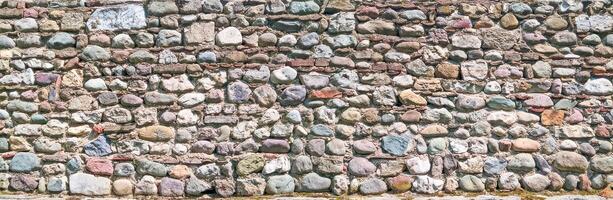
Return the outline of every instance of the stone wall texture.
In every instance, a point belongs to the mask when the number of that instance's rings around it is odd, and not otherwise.
[[[524,190],[536,192],[604,189],[613,179],[613,82],[613,2],[609,0],[451,1],[347,0],[0,0],[0,191],[5,192],[91,196],[121,196],[140,195],[172,197],[210,196],[217,197],[287,194],[301,192],[366,195],[409,192],[422,194]]]

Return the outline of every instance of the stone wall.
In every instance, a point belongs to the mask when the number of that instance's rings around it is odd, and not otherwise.
[[[365,195],[408,192],[432,194],[458,191],[473,192],[525,190],[538,192],[602,189],[613,181],[612,99],[613,9],[611,0],[541,0],[518,2],[464,1],[413,2],[397,0],[149,0],[0,0],[0,188],[5,192],[99,196],[156,195],[169,197],[186,196],[243,196],[312,192]]]

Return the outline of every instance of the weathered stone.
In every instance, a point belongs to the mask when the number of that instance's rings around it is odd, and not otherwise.
[[[84,48],[80,56],[80,58],[85,60],[88,61],[105,61],[109,60],[111,56],[109,52],[101,47],[94,45],[88,45],[88,46]]]
[[[247,175],[256,172],[260,171],[264,168],[265,162],[264,158],[260,156],[254,155],[250,155],[238,162],[236,169],[238,174],[242,176],[243,175]]]
[[[367,195],[379,194],[383,193],[387,191],[387,186],[385,182],[379,179],[373,178],[367,180],[360,184],[359,189],[360,193]]]
[[[111,195],[111,183],[110,179],[102,177],[97,177],[92,175],[79,172],[74,174],[70,175],[69,180],[69,190],[71,194],[94,196]]]
[[[359,176],[367,176],[375,172],[376,170],[376,166],[370,162],[369,163],[368,159],[357,157],[351,160],[348,165],[348,170],[352,175]]]
[[[588,168],[589,163],[587,159],[581,155],[573,152],[565,151],[561,151],[555,154],[554,155],[554,162],[553,164],[555,168],[561,171],[571,172],[575,172],[580,173],[585,172]]]
[[[540,174],[534,174],[532,175],[524,176],[522,179],[522,184],[527,190],[535,192],[539,192],[544,190],[549,186],[551,182],[548,177],[545,176]]]
[[[150,141],[167,141],[174,138],[175,136],[175,132],[174,128],[164,126],[154,125],[155,126],[150,126],[139,129],[137,131],[139,138]]]
[[[218,45],[225,46],[237,45],[241,44],[243,40],[242,36],[240,32],[237,28],[233,27],[228,27],[217,33],[216,38],[216,42]]]
[[[37,154],[21,152],[16,154],[15,155],[11,160],[10,167],[10,171],[19,172],[29,172],[40,169],[41,165],[41,160],[35,155]]]
[[[267,181],[265,190],[267,194],[281,194],[290,193],[294,192],[296,185],[295,187],[295,182],[293,178],[289,175],[285,174],[285,175],[270,176]]]
[[[146,21],[145,12],[142,6],[134,5],[125,5],[121,6],[109,7],[104,8],[96,9],[91,15],[86,23],[88,30],[94,31],[97,30],[110,30],[112,31],[117,30],[140,29],[146,27]],[[126,16],[130,20],[124,20]]]
[[[434,193],[443,189],[443,187],[444,181],[442,180],[435,179],[427,176],[421,175],[423,176],[416,176],[414,182],[412,183],[414,192],[430,194]]]
[[[297,189],[300,191],[309,192],[321,192],[328,191],[330,188],[332,181],[328,178],[323,177],[319,175],[316,173],[309,173],[305,175],[299,180],[299,184]]]

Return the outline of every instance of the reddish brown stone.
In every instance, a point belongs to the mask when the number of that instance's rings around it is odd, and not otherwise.
[[[580,181],[578,187],[581,190],[586,191],[591,190],[591,182],[587,174],[581,174],[579,177]]]
[[[86,169],[93,174],[98,175],[102,175],[109,176],[113,174],[113,165],[111,161],[107,159],[99,158],[91,158],[87,161],[86,165]]]
[[[113,51],[113,53],[111,59],[113,62],[120,63],[124,63],[128,60],[130,53],[131,52],[121,50],[119,51]]]
[[[405,192],[411,189],[413,180],[412,179],[411,177],[407,175],[401,174],[401,175],[387,179],[388,184],[392,190],[393,192],[402,193],[400,192]]]
[[[79,64],[79,58],[77,57],[75,57],[71,59],[66,62],[63,66],[64,69],[71,69],[82,65]]]
[[[228,63],[240,63],[245,62],[248,58],[248,57],[244,52],[238,51],[234,51],[227,53],[225,56],[225,61]]]
[[[560,110],[554,110],[548,109],[550,110],[544,110],[541,114],[541,122],[542,124],[547,126],[554,125],[562,125],[564,121],[564,111]]]
[[[379,14],[379,9],[378,11],[377,7],[371,6],[360,6],[356,11],[356,15],[360,15],[367,16],[374,19],[375,17],[376,19]]]
[[[188,177],[191,174],[191,170],[188,166],[184,165],[174,165],[170,170],[169,175],[174,178],[181,179]]]
[[[512,143],[512,150],[518,152],[537,152],[540,150],[540,146],[541,146],[539,142],[528,138],[517,138],[519,139],[515,139]]]
[[[606,68],[598,66],[596,68],[595,66],[592,70],[592,73],[597,74],[606,73]]]
[[[510,150],[512,145],[511,141],[507,140],[500,140],[499,143],[499,147],[500,151],[506,152]]]
[[[92,128],[92,129],[94,132],[99,134],[104,132],[104,128],[103,126],[99,124],[95,124]]]
[[[38,16],[38,11],[34,9],[31,8],[23,10],[23,17],[26,18],[28,17],[33,18],[37,18]]]
[[[294,59],[296,60],[291,60],[286,63],[288,66],[295,67],[311,67],[315,65],[314,60],[312,59]]]
[[[378,110],[375,108],[368,108],[362,110],[362,118],[364,121],[365,122],[369,124],[375,124],[379,122],[380,121],[379,110]]]
[[[338,98],[342,97],[342,93],[336,89],[335,88],[328,87],[318,90],[312,90],[310,95],[312,98],[323,99],[329,99]]]
[[[459,66],[454,64],[448,63],[442,63],[438,65],[436,69],[435,76],[438,77],[450,79],[456,79],[459,75]]]
[[[415,110],[411,110],[407,111],[400,116],[401,121],[405,122],[414,123],[419,122],[421,117],[421,113]]]
[[[595,128],[595,135],[598,137],[608,138],[610,137],[610,133],[606,126],[604,125],[600,125]]]
[[[494,23],[489,19],[485,17],[485,19],[482,19],[476,22],[474,26],[477,29],[486,28],[490,28],[494,26]]]

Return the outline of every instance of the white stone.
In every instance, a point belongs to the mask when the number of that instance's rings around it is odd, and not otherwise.
[[[146,19],[145,12],[143,7],[138,5],[121,5],[123,6],[101,8],[94,11],[86,23],[88,30],[92,31],[101,30],[108,30],[112,31],[116,30],[137,29],[145,28],[147,24],[146,23]]]
[[[234,27],[228,27],[217,33],[216,38],[217,45],[224,46],[236,45],[240,45],[242,42],[242,35],[238,29]]]
[[[72,174],[69,178],[69,190],[71,194],[78,194],[83,195],[92,196],[111,195],[111,183],[110,179],[102,177],[97,177],[93,175],[79,172],[79,173]]]
[[[431,165],[428,156],[417,156],[419,157],[414,157],[406,161],[406,165],[410,173],[413,174],[419,175],[428,173],[430,170]]]
[[[288,172],[291,168],[291,164],[289,158],[286,156],[281,156],[271,161],[270,161],[265,165],[263,170],[262,173],[266,175],[274,173],[283,173]]]
[[[604,96],[613,94],[613,85],[610,80],[609,80],[605,78],[600,78],[596,79],[589,80],[585,83],[584,88],[586,93],[592,95]]]

